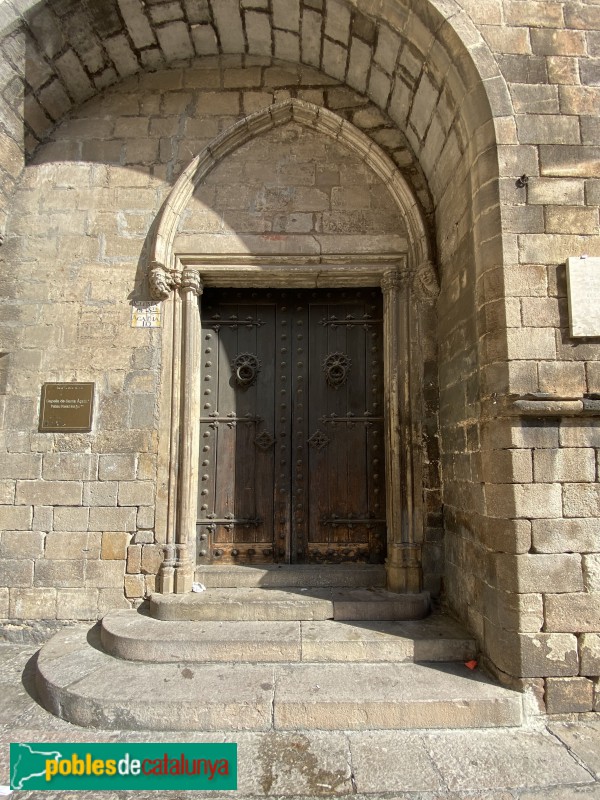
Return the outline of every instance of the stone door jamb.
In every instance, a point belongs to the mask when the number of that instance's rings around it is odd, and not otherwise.
[[[195,567],[195,551],[200,413],[200,305],[198,301],[205,285],[247,288],[324,288],[381,286],[384,300],[384,414],[385,436],[387,547],[386,571],[388,589],[398,592],[419,592],[422,587],[421,552],[424,531],[421,426],[422,373],[418,331],[420,305],[431,301],[431,294],[422,288],[429,265],[411,270],[406,254],[359,256],[347,254],[342,256],[210,256],[184,255],[177,257],[175,270],[171,272],[173,290],[164,301],[165,339],[161,407],[167,407],[159,432],[159,470],[162,474],[157,495],[157,520],[165,545],[165,558],[161,567],[157,589],[163,593],[184,593],[191,590]]]

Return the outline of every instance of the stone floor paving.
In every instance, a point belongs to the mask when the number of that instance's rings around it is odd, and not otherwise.
[[[304,731],[161,733],[149,731],[107,731],[78,728],[51,715],[37,703],[35,687],[35,645],[0,644],[0,786],[9,784],[9,742],[238,742],[238,792],[102,792],[100,800],[155,800],[163,795],[169,800],[187,800],[191,798],[279,798],[289,800],[330,797],[351,797],[357,800],[600,800],[600,720],[574,723],[550,722],[544,727],[430,731]],[[20,800],[99,800],[95,792],[46,792],[13,792],[10,796]]]

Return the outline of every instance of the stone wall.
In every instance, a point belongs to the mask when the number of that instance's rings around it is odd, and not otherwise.
[[[0,506],[3,617],[14,619],[93,619],[112,607],[135,603],[155,588],[165,532],[155,528],[161,330],[130,328],[131,301],[149,297],[145,276],[148,234],[173,180],[192,156],[249,110],[265,107],[282,97],[298,94],[335,109],[374,133],[393,130],[391,122],[362,97],[311,69],[302,71],[303,88],[273,89],[272,82],[294,84],[299,73],[266,60],[246,69],[211,62],[194,70],[161,72],[133,78],[91,100],[59,125],[26,169],[14,193],[2,257],[11,267],[6,286],[10,301],[4,329],[14,336],[5,382],[3,458],[0,467],[5,506]],[[305,252],[407,252],[407,228],[386,186],[358,158],[333,139],[291,123],[260,136],[220,163],[200,185],[183,217],[175,245],[176,252],[222,253]],[[95,428],[89,435],[37,433],[40,384],[54,379],[96,382]],[[442,572],[439,545],[427,557],[427,585],[437,590]],[[434,352],[432,320],[425,320],[430,352]],[[426,484],[440,495],[435,475]]]
[[[59,362],[45,355],[45,347],[68,349],[79,329],[60,305],[76,305],[84,284],[81,336],[93,342],[93,319],[116,336],[98,358],[110,359],[119,380],[104,391],[115,394],[115,415],[130,419],[132,452],[138,460],[120,480],[151,480],[154,439],[135,426],[149,420],[157,371],[155,334],[126,330],[128,306],[106,304],[106,282],[119,296],[142,291],[143,247],[149,225],[170,185],[193,154],[238,116],[294,94],[345,116],[385,149],[413,186],[436,242],[442,292],[438,306],[440,443],[434,418],[426,429],[432,488],[428,489],[431,553],[441,551],[441,501],[444,506],[446,600],[477,634],[489,663],[507,680],[523,677],[553,712],[598,707],[598,519],[600,515],[598,418],[577,416],[567,404],[600,392],[599,340],[577,341],[569,337],[564,262],[571,255],[600,255],[599,204],[600,7],[595,3],[554,0],[468,0],[418,3],[327,0],[275,0],[246,7],[234,2],[106,0],[92,4],[56,0],[3,3],[0,16],[3,32],[0,113],[0,206],[13,206],[9,242],[0,251],[13,301],[4,316],[0,361],[0,404],[6,420],[2,449],[13,462],[8,479],[0,478],[8,531],[24,526],[36,555],[34,531],[48,528],[14,503],[18,481],[88,482],[103,458],[126,454],[108,443],[95,450],[84,440],[58,438],[50,457],[72,448],[74,464],[68,480],[40,464],[43,435],[31,432],[40,374],[50,379]],[[46,168],[58,183],[41,218],[19,219],[25,193],[34,194]],[[171,91],[213,110],[193,133],[167,104]],[[545,392],[556,397],[555,416],[515,415],[514,399]],[[48,133],[71,109],[117,81],[116,95],[93,99],[75,115],[82,132],[65,137],[66,125],[48,142]],[[435,348],[428,347],[425,403],[435,418],[438,392]],[[209,78],[210,57],[225,54],[229,77]],[[121,99],[121,125],[118,131],[102,108]],[[95,365],[74,361],[67,379],[90,374]],[[113,507],[140,515],[147,508],[139,498]],[[304,66],[272,67],[262,60],[273,56]],[[138,597],[144,581],[138,568],[128,580]],[[22,173],[24,151],[41,162]],[[119,348],[118,332],[129,337],[129,355]],[[441,448],[443,499],[436,487]],[[62,204],[75,190],[81,196],[76,206]],[[47,510],[50,498],[39,496],[38,506]],[[438,556],[430,572],[441,574]],[[153,547],[142,538],[133,548]],[[169,64],[169,72],[146,72]],[[108,212],[93,205],[100,196]]]

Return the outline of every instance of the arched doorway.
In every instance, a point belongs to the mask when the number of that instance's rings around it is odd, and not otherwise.
[[[430,258],[430,248],[416,201],[399,171],[369,139],[335,114],[300,100],[290,100],[244,119],[229,130],[194,159],[174,187],[157,222],[149,278],[155,298],[165,300],[168,336],[164,336],[163,364],[169,365],[163,408],[167,409],[161,428],[165,443],[163,467],[168,488],[164,511],[167,517],[167,556],[161,569],[161,591],[186,592],[191,588],[196,549],[211,560],[221,548],[209,539],[212,524],[200,516],[200,535],[208,545],[196,546],[199,438],[202,415],[200,339],[200,318],[197,299],[205,286],[250,289],[372,287],[383,290],[381,345],[384,377],[381,402],[385,467],[385,518],[387,534],[385,546],[388,587],[396,591],[421,591],[421,548],[423,540],[423,491],[420,437],[422,385],[419,332],[424,307],[437,295],[437,279]],[[222,159],[258,135],[289,123],[304,126],[341,144],[384,183],[389,202],[393,203],[404,221],[404,246],[395,250],[382,235],[382,253],[376,248],[376,238],[354,250],[341,249],[339,242],[330,252],[298,246],[300,237],[280,253],[274,252],[249,252],[240,246],[237,252],[207,252],[206,241],[199,237],[193,252],[183,252],[177,238],[178,227],[197,186]],[[287,538],[282,557],[291,560],[292,538]],[[234,525],[223,520],[218,525]]]

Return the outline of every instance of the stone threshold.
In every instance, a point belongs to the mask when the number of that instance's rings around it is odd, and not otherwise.
[[[209,589],[205,591],[182,594],[151,594],[150,599],[150,615],[159,620],[273,621],[328,620],[399,620],[422,619],[430,612],[430,598],[427,592],[415,594],[399,594],[380,588],[363,588],[353,589],[330,587],[252,588],[234,589]]]

